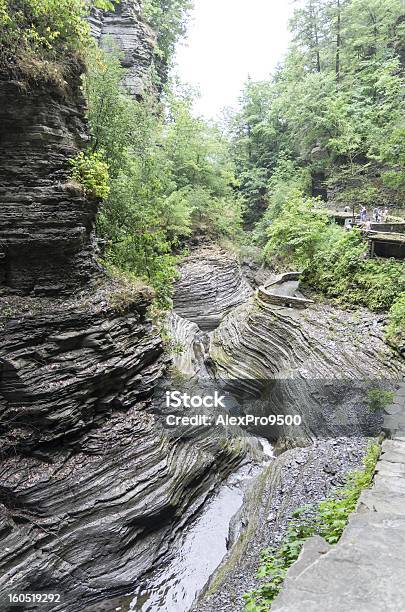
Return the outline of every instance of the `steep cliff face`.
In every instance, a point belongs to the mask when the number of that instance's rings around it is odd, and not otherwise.
[[[0,260],[0,294],[13,293],[40,295],[56,295],[76,289],[89,280],[95,269],[93,253],[93,230],[97,207],[97,203],[88,199],[68,181],[69,168],[68,159],[87,143],[87,135],[84,120],[84,101],[81,94],[79,67],[75,67],[62,92],[53,87],[46,89],[34,86],[26,88],[20,82],[0,80]]]
[[[101,47],[115,48],[121,55],[121,63],[126,68],[125,85],[130,93],[135,97],[141,97],[145,86],[150,79],[150,72],[154,63],[157,37],[155,32],[141,19],[141,2],[137,0],[122,0],[113,13],[104,13],[98,10],[94,10],[90,18],[90,23],[93,36]]]
[[[72,67],[71,79],[59,89],[31,85],[28,90],[18,83],[0,79],[0,134],[2,140],[0,190],[0,527],[0,597],[4,611],[14,609],[7,599],[11,584],[16,592],[56,591],[64,594],[56,610],[77,612],[88,604],[116,594],[131,592],[141,576],[168,553],[172,540],[214,487],[242,458],[241,448],[233,449],[218,436],[202,436],[197,440],[172,434],[156,420],[151,397],[158,382],[163,379],[168,364],[159,333],[146,314],[153,295],[146,287],[131,289],[120,281],[109,280],[95,263],[94,226],[98,205],[69,183],[69,159],[88,142],[84,103],[80,90],[80,67]],[[150,68],[153,55],[153,36],[131,8],[137,3],[122,3],[116,14],[93,17],[93,28],[101,28],[97,36],[104,42],[110,33],[125,51],[124,64],[129,67],[128,85],[136,96],[141,93],[141,81]],[[40,609],[34,603],[25,609]]]
[[[98,288],[94,293],[89,292],[86,297],[66,303],[56,300],[41,303],[38,299],[30,301],[29,310],[19,315],[10,315],[9,320],[0,318],[1,359],[0,368],[0,419],[2,430],[0,452],[5,455],[20,452],[52,455],[52,448],[102,423],[116,410],[124,411],[149,396],[156,380],[163,375],[164,365],[162,343],[157,331],[146,317],[146,309],[151,301],[150,290],[141,289],[128,300],[123,311],[117,312],[114,302],[120,290],[117,286]]]

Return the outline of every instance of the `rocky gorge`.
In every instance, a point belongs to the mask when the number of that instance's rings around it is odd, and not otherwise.
[[[279,540],[291,511],[301,503],[321,498],[361,461],[367,437],[379,435],[379,418],[369,413],[364,403],[365,391],[377,382],[394,386],[404,372],[398,357],[383,341],[383,320],[364,311],[343,311],[324,303],[299,309],[263,302],[254,283],[248,282],[235,255],[212,244],[192,251],[181,262],[171,311],[163,322],[154,320],[149,309],[154,296],[148,287],[112,278],[99,265],[95,225],[99,202],[79,190],[69,179],[69,160],[88,140],[78,64],[61,90],[32,85],[27,91],[20,82],[0,75],[0,431],[0,608],[6,610],[39,610],[35,602],[22,605],[9,602],[9,592],[61,592],[61,601],[50,609],[58,611],[113,609],[115,597],[133,596],[138,584],[169,561],[183,532],[195,521],[229,476],[248,463],[260,464],[260,470],[244,493],[245,502],[231,524],[229,557],[209,588],[223,586],[195,605],[200,610],[242,609],[241,593],[251,586],[257,555],[269,539]],[[162,425],[161,392],[168,385],[185,386],[189,381],[198,384],[203,381],[243,399],[240,409],[262,414],[300,414],[303,426],[231,431],[171,431]],[[95,12],[91,21],[94,36],[101,41],[113,37],[125,52],[123,63],[129,68],[127,84],[135,97],[141,95],[141,85],[153,61],[154,33],[142,20],[137,6],[123,1],[115,15]],[[282,454],[266,466],[257,439],[266,437]],[[243,581],[229,558],[238,553],[245,559]]]

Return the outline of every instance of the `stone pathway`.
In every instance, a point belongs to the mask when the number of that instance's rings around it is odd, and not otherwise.
[[[305,544],[298,560],[288,571],[284,588],[271,607],[271,612],[384,612],[405,612],[405,383],[401,383],[394,404],[386,410],[383,429],[388,438],[382,443],[382,454],[376,468],[374,487],[361,493],[357,512],[351,516],[349,523],[337,546],[331,546],[318,536],[309,539]]]

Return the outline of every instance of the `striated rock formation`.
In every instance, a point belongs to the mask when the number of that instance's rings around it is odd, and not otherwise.
[[[103,425],[86,433],[72,446],[60,446],[52,452],[52,461],[46,462],[35,458],[11,457],[0,465],[1,548],[0,557],[0,597],[4,603],[12,585],[14,592],[62,592],[62,603],[53,607],[54,611],[75,612],[100,599],[132,592],[142,576],[155,564],[166,556],[177,533],[203,502],[212,487],[233,469],[239,460],[237,453],[211,439],[186,441],[171,440],[160,428],[151,415],[138,404],[125,412],[117,412]],[[42,609],[28,604],[24,609]],[[3,610],[12,610],[12,606],[4,605]]]
[[[304,440],[325,435],[351,435],[370,428],[369,433],[379,433],[378,424],[370,416],[365,404],[367,388],[383,386],[399,379],[403,368],[395,355],[384,342],[377,315],[363,313],[363,323],[359,323],[359,315],[340,312],[327,306],[314,305],[305,310],[286,307],[264,302],[257,296],[232,312],[211,336],[210,359],[218,380],[224,386],[247,397],[247,407],[260,415],[275,414],[302,415],[303,428],[279,427],[266,432],[272,439],[291,438]],[[262,398],[256,404],[251,402],[261,394]]]
[[[201,333],[197,324],[189,321],[178,316],[175,312],[170,312],[165,322],[165,327],[169,336],[170,350],[171,350],[173,365],[180,373],[189,378],[195,376],[198,370],[198,360],[195,351],[195,346],[199,334]]]
[[[227,443],[226,434],[192,436],[164,429],[155,415],[159,408],[159,398],[152,403],[153,392],[164,375],[167,363],[160,335],[147,316],[152,293],[143,287],[134,288],[106,279],[96,265],[93,232],[98,202],[88,200],[68,179],[70,158],[87,143],[84,104],[79,87],[81,67],[73,67],[68,83],[44,89],[34,84],[28,92],[18,83],[0,79],[0,135],[3,143],[0,153],[0,429],[0,598],[2,611],[17,609],[7,598],[11,588],[16,592],[61,592],[62,600],[53,610],[75,612],[112,595],[132,592],[140,578],[167,555],[180,527],[191,518],[215,486],[242,460],[243,449]],[[113,30],[127,48],[126,63],[131,63],[130,85],[137,96],[140,80],[150,64],[152,48],[148,30],[122,6],[117,15],[102,18],[101,39]],[[26,604],[23,609],[41,610],[40,604]]]
[[[42,304],[38,299],[30,302],[31,313],[11,314],[10,321],[4,320],[0,334],[0,420],[2,433],[0,451],[2,455],[18,452],[41,454],[41,446],[52,447],[101,423],[116,410],[127,410],[137,402],[149,396],[157,380],[162,376],[164,365],[162,342],[157,331],[144,315],[151,300],[151,292],[146,287],[128,298],[124,310],[114,305],[120,293],[120,288],[114,286],[89,293],[85,299],[64,303],[56,300]]]
[[[84,121],[84,102],[80,89],[80,67],[76,67],[64,91],[59,91],[54,87],[46,90],[36,87],[26,90],[19,82],[0,80],[0,284],[0,293],[14,292],[37,295],[55,295],[75,289],[89,280],[95,268],[92,242],[97,203],[84,197],[80,190],[68,182],[69,167],[68,160],[88,141]]]
[[[135,97],[141,97],[146,82],[149,81],[151,68],[155,59],[154,55],[156,47],[156,33],[141,19],[141,2],[137,0],[122,0],[116,7],[114,13],[104,13],[99,10],[94,10],[90,18],[90,23],[92,34],[101,47],[106,46],[116,48],[122,55],[121,63],[126,70],[125,84],[129,92]]]
[[[175,312],[182,317],[194,322],[204,331],[211,330],[218,326],[224,316],[236,306],[246,301],[253,291],[244,278],[236,258],[225,251],[216,247],[205,247],[187,257],[181,267],[181,277],[176,286],[173,300]]]

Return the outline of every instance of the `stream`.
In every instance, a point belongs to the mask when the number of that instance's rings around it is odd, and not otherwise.
[[[130,612],[158,612],[164,610],[172,612],[185,612],[191,609],[197,597],[222,561],[228,550],[229,529],[232,519],[242,506],[245,490],[258,477],[273,455],[271,445],[265,440],[259,439],[265,456],[262,464],[248,462],[232,474],[205,505],[201,513],[184,531],[176,544],[173,559],[169,564],[155,572],[137,592],[129,607]]]
[[[196,514],[193,519],[183,530],[173,545],[171,559],[151,572],[134,591],[133,595],[114,599],[86,608],[87,612],[187,612],[193,608],[203,590],[220,565],[233,543],[230,539],[231,526],[243,504],[246,491],[253,487],[267,465],[273,460],[273,447],[265,438],[251,438],[252,445],[261,447],[262,461],[248,459],[216,489]],[[242,527],[236,524],[236,532]]]

